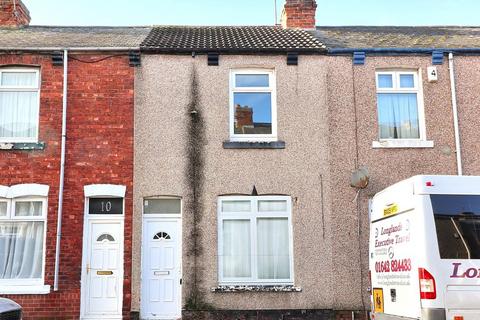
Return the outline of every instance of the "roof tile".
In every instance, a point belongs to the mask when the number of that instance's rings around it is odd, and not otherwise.
[[[179,26],[158,26],[153,28],[151,32],[141,45],[142,50],[148,51],[171,52],[208,52],[212,51],[219,52],[276,52],[295,51],[304,52],[308,51],[315,52],[323,51],[325,48],[321,43],[306,31],[298,29],[282,29],[281,27],[267,26],[209,26],[201,27]]]
[[[404,26],[400,27],[394,26],[359,26],[337,27],[329,27],[319,26],[312,33],[318,40],[326,45],[329,49],[334,48],[343,48],[347,49],[364,48],[448,48],[452,49],[457,48],[480,48],[480,27],[452,26],[423,27],[421,26]]]
[[[19,49],[26,48],[121,48],[139,48],[140,44],[145,38],[152,28],[148,27],[75,27],[41,26],[29,26],[20,28],[0,28],[0,49],[11,48]]]

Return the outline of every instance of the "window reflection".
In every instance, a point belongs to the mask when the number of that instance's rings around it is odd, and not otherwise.
[[[234,93],[235,121],[234,134],[272,134],[272,121],[271,98],[271,93]]]

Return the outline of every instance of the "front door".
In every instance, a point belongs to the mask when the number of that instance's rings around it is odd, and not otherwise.
[[[142,305],[142,319],[176,319],[181,316],[181,228],[181,220],[176,218],[146,218],[144,221],[142,251],[142,295],[141,299]]]
[[[123,277],[123,247],[122,224],[120,221],[109,221],[92,219],[87,222],[85,235],[86,239],[83,266],[82,301],[83,308],[82,313],[82,319],[121,319],[122,313]]]

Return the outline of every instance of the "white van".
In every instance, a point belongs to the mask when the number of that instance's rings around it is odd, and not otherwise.
[[[372,201],[370,216],[369,264],[372,290],[372,319],[379,320],[387,319],[472,320],[480,320],[480,177],[466,176],[416,176],[393,185],[375,195]]]

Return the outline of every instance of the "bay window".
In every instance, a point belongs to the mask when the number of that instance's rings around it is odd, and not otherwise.
[[[279,196],[238,196],[236,197],[220,197],[218,202],[219,234],[219,279],[221,284],[263,284],[267,285],[284,284],[293,284],[292,230],[291,219],[291,197]]]

